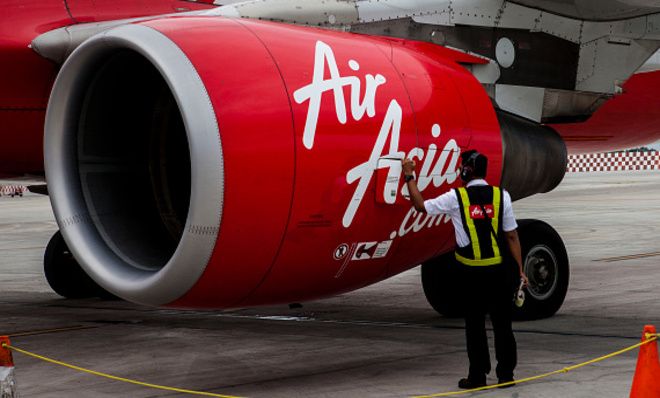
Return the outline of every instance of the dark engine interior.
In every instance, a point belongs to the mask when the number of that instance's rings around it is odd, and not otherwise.
[[[154,65],[133,50],[124,49],[114,53],[100,63],[84,95],[78,128],[77,150],[79,175],[84,199],[94,223],[109,247],[125,261],[140,269],[155,270],[162,268],[172,256],[181,238],[188,213],[191,191],[191,165],[189,147],[183,120],[176,102],[166,82]]]

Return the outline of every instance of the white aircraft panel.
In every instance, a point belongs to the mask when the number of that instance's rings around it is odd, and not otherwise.
[[[495,26],[502,4],[502,0],[464,0],[456,2],[452,2],[452,21],[454,24],[469,25],[484,26],[486,27]]]
[[[656,52],[652,57],[647,60],[643,66],[637,71],[639,72],[647,72],[656,71],[660,70],[660,52]]]
[[[394,19],[417,16],[440,14],[449,12],[451,2],[448,0],[361,0],[356,3],[360,22],[370,22]]]
[[[536,20],[541,16],[541,11],[527,7],[522,6],[513,3],[507,2],[502,10],[502,12],[498,20],[498,27],[505,28],[527,29],[532,30],[536,25]]]
[[[451,21],[451,15],[449,11],[438,13],[416,16],[411,19],[416,22],[422,24],[436,25],[447,26],[451,26],[453,25]]]
[[[545,89],[540,87],[534,87],[520,86],[497,84],[495,98],[497,103],[502,109],[529,119],[535,121],[540,122],[542,117],[543,105],[545,94]]]
[[[595,51],[588,50],[594,54],[590,58],[585,52],[588,47],[582,47],[579,70],[583,69],[582,62],[593,63],[593,74],[583,76],[578,81],[576,89],[582,91],[613,93],[617,91],[617,86],[623,83],[629,76],[629,71],[636,71],[657,49],[656,42],[630,40],[628,45],[624,44],[626,40],[618,40],[610,38],[604,38],[593,42],[597,47]]]
[[[479,64],[471,65],[467,67],[477,79],[480,83],[485,84],[494,84],[499,79],[501,74],[499,64],[493,60],[489,60],[488,64]]]
[[[596,54],[598,47],[599,40],[597,40],[581,45],[580,51],[578,67],[576,79],[576,83],[584,82],[595,74],[595,70]]]
[[[337,0],[263,0],[238,3],[209,10],[206,15],[216,15],[239,16],[243,18],[250,18],[292,22],[300,24],[325,26],[340,25],[347,25],[357,22],[357,11],[353,2]]]
[[[570,41],[576,43],[580,43],[580,38],[582,23],[581,21],[559,16],[545,12],[543,12],[536,28],[538,30]]]
[[[614,31],[617,22],[598,23],[590,23],[588,22],[584,24],[581,43],[588,43],[593,41],[610,35],[611,32]]]
[[[646,35],[648,26],[647,17],[642,17],[620,22],[618,28],[614,30],[614,35],[628,37],[626,38],[635,39],[641,38]]]

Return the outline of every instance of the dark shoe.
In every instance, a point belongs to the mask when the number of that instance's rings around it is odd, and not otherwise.
[[[516,386],[515,381],[513,378],[507,378],[505,379],[498,379],[498,384],[511,383],[513,384],[509,384],[502,386],[497,387],[499,388],[508,388]]]
[[[458,383],[458,387],[462,389],[473,389],[486,386],[487,384],[485,379],[486,378],[477,380],[478,379],[465,378],[461,378]]]

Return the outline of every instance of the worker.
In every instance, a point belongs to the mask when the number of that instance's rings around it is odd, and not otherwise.
[[[516,229],[517,225],[513,212],[510,195],[506,190],[490,185],[485,181],[488,160],[486,156],[473,149],[461,154],[460,178],[466,186],[451,190],[435,198],[425,201],[418,188],[414,177],[415,162],[409,159],[402,160],[403,173],[414,208],[418,211],[432,215],[447,214],[451,217],[455,232],[457,246],[455,256],[464,285],[466,343],[469,362],[469,372],[467,377],[459,380],[458,386],[466,390],[486,386],[486,377],[491,368],[488,344],[485,326],[485,316],[489,313],[494,331],[498,384],[514,381],[514,369],[517,363],[517,350],[512,328],[512,304],[516,283],[526,285],[528,281],[522,267],[520,243]],[[506,253],[507,245],[510,255]]]

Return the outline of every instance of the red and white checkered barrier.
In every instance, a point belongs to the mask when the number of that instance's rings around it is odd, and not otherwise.
[[[567,172],[583,172],[616,171],[655,170],[660,170],[660,152],[656,151],[647,151],[645,152],[624,152],[569,155],[568,160]]]
[[[21,196],[28,191],[27,187],[23,185],[7,185],[1,186],[0,184],[0,196],[9,196],[13,197],[16,196]]]

